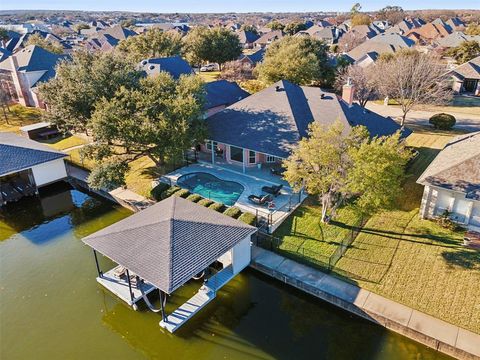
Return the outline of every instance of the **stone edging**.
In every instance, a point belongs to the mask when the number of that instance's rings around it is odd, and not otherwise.
[[[446,354],[462,359],[480,360],[480,335],[474,333],[378,295],[374,293],[343,281],[339,279],[264,249],[253,246],[251,267],[263,273],[348,311]]]

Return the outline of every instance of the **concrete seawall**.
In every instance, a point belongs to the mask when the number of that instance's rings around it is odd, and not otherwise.
[[[263,273],[339,307],[364,318],[446,354],[461,359],[480,360],[480,335],[474,333],[403,305],[351,284],[307,266],[303,265],[274,253],[254,246],[252,250],[252,258],[251,267]]]

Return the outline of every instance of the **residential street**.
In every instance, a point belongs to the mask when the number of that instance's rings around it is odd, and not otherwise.
[[[477,114],[469,114],[453,112],[447,112],[456,118],[457,122],[455,126],[456,129],[460,129],[472,132],[475,131],[480,131],[480,108],[478,108]],[[401,109],[397,106],[393,105],[387,106],[377,104],[373,102],[368,102],[366,107],[373,112],[375,112],[384,116],[389,116],[396,120],[400,121],[402,114]],[[438,113],[438,111],[432,112],[433,111],[413,110],[407,114],[406,127],[410,124],[419,125],[429,125],[428,120],[434,114]]]

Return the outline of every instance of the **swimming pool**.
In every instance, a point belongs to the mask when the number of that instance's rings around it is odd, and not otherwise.
[[[177,181],[178,185],[189,190],[190,192],[198,194],[204,197],[224,204],[228,206],[233,206],[244,190],[242,185],[236,182],[219,179],[215,176],[207,173],[199,172],[182,175]]]

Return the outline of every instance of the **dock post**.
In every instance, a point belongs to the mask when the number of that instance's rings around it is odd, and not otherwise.
[[[165,313],[164,295],[163,291],[159,289],[160,300],[161,308],[162,319],[165,323],[167,319]],[[165,301],[166,303],[166,298]]]
[[[131,301],[133,306],[134,299],[133,294],[133,293],[131,285],[131,283],[129,271],[130,270],[126,269],[126,272],[128,283],[130,295]]]
[[[94,256],[97,270],[99,278],[100,277],[104,276],[103,275],[103,273],[100,269],[98,261],[97,254],[95,249],[93,249]]]

